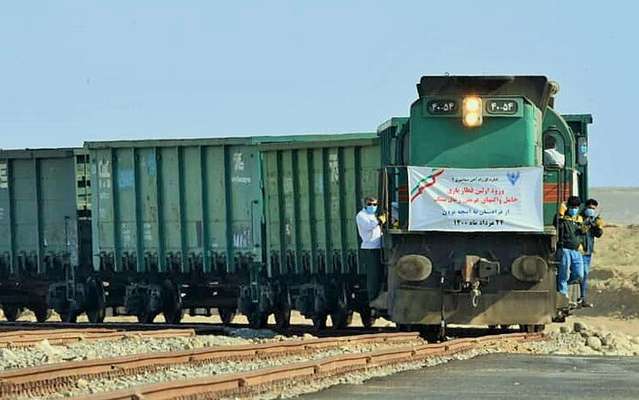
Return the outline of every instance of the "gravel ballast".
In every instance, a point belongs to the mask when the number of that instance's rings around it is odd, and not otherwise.
[[[311,383],[287,383],[259,397],[265,399],[280,397],[292,397],[305,393],[316,391],[340,383],[358,383],[374,377],[387,375],[405,370],[434,366],[454,360],[462,360],[485,354],[509,352],[531,354],[578,355],[639,356],[639,338],[592,328],[578,321],[573,326],[563,325],[558,332],[549,333],[546,340],[527,343],[508,342],[485,346],[451,356],[433,357],[423,362],[411,363],[373,369],[332,378],[328,377]],[[40,364],[50,362],[91,359],[152,352],[183,350],[212,346],[237,345],[294,339],[278,336],[269,331],[242,330],[236,333],[244,337],[205,336],[159,339],[132,337],[110,342],[82,342],[64,346],[51,346],[45,343],[33,348],[10,350],[0,348],[0,366],[6,369]],[[201,365],[180,365],[147,373],[109,379],[77,380],[74,388],[43,398],[59,398],[128,388],[139,385],[241,372],[324,358],[332,356],[397,347],[397,344],[368,344],[364,345],[346,345],[342,348],[325,350],[307,355],[295,355],[278,358],[249,361],[234,361],[214,362]],[[314,339],[312,335],[305,335],[304,339]],[[33,399],[44,399],[41,397],[23,397]]]
[[[188,337],[156,338],[130,336],[119,340],[109,341],[83,341],[61,346],[52,346],[46,339],[34,347],[14,348],[0,348],[0,371],[69,361],[75,361],[106,358],[136,354],[156,352],[166,352],[218,346],[241,345],[263,342],[273,340],[282,340],[289,339],[278,336],[262,334],[258,331],[251,334],[250,338],[208,335]]]
[[[397,347],[397,344],[378,343],[370,344],[346,345],[342,347],[319,351],[308,354],[253,360],[237,360],[218,362],[214,362],[198,365],[189,364],[181,365],[146,373],[107,379],[98,379],[92,380],[78,379],[75,384],[75,388],[58,393],[42,397],[23,397],[23,399],[52,399],[83,395],[123,389],[138,385],[148,384],[226,374],[251,371],[258,369],[276,367],[296,363],[318,360],[325,358],[347,354],[355,354],[383,350]]]

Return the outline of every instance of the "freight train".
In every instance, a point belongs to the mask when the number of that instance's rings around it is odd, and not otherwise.
[[[529,330],[538,330],[553,319],[564,319],[569,309],[567,300],[557,295],[555,285],[556,263],[553,257],[557,235],[552,221],[563,200],[573,194],[588,198],[587,130],[591,115],[559,115],[553,108],[558,86],[543,76],[423,76],[418,85],[418,99],[411,105],[409,117],[391,118],[372,133],[205,139],[87,142],[79,149],[0,150],[0,303],[8,320],[15,320],[26,307],[44,322],[53,308],[67,322],[84,312],[92,322],[102,322],[108,310],[114,315],[133,315],[146,324],[162,313],[167,322],[178,323],[184,313],[209,315],[216,308],[224,323],[230,323],[237,312],[246,315],[252,327],[263,327],[272,313],[279,328],[289,325],[291,310],[298,310],[318,328],[326,327],[328,316],[335,327],[346,327],[356,311],[368,327],[381,315],[402,326],[444,327],[448,324],[520,325]],[[381,204],[383,247],[379,260],[363,256],[354,218],[366,196],[378,196]],[[542,143],[552,135],[565,165],[544,165]]]

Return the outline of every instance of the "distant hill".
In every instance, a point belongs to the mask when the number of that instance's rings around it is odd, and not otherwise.
[[[590,188],[590,196],[598,200],[601,208],[601,214],[605,221],[617,224],[639,224],[639,187],[600,187],[596,188]]]

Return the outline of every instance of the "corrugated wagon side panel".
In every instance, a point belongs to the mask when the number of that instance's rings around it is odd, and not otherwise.
[[[368,140],[353,141],[336,138],[331,141],[305,142],[267,146],[263,147],[267,228],[267,246],[273,271],[279,273],[336,273],[345,274],[353,272],[365,273],[363,268],[356,270],[359,242],[355,218],[357,212],[361,209],[363,195],[377,195],[379,159],[379,148],[376,141]],[[281,272],[276,268],[279,263]]]
[[[298,242],[297,246],[298,250],[298,260],[304,260],[303,267],[313,269],[314,263],[314,249],[313,245],[314,241],[312,215],[313,217],[312,208],[313,204],[312,200],[313,190],[310,179],[310,155],[309,151],[305,149],[295,150],[296,159],[295,188],[295,196],[294,200],[297,207],[297,234]],[[303,271],[303,268],[298,268],[298,273]]]
[[[283,248],[284,264],[286,272],[297,272],[298,262],[297,256],[299,256],[298,247],[298,232],[300,228],[299,222],[296,217],[298,213],[298,205],[301,200],[296,192],[296,187],[295,183],[297,171],[294,162],[293,150],[281,151],[279,156],[279,174],[281,181],[281,195],[280,199],[282,208],[283,225],[283,235],[284,239]]]
[[[0,258],[5,273],[16,273],[19,268],[33,274],[47,273],[47,265],[53,266],[53,259],[57,257],[58,263],[66,259],[67,251],[71,265],[77,265],[78,260],[75,160],[72,149],[62,149],[58,150],[45,149],[41,150],[12,150],[4,152],[0,159]]]
[[[75,165],[73,157],[66,158],[46,159],[40,160],[39,171],[39,215],[40,219],[39,223],[42,241],[42,255],[51,254],[61,254],[68,251],[71,265],[78,265],[78,248],[76,204],[75,192],[76,188]]]
[[[94,265],[100,265],[100,252],[109,253],[113,256],[114,268],[117,270],[120,266],[115,222],[116,222],[116,192],[115,185],[114,156],[111,149],[104,149],[91,154],[92,162],[95,174],[93,180],[97,182],[98,191],[97,196],[93,196],[93,209],[98,211],[97,215],[93,214],[93,228]]]
[[[183,182],[183,224],[183,237],[185,248],[186,263],[184,269],[188,270],[188,266],[201,260],[204,237],[203,232],[202,181],[202,169],[201,151],[199,147],[189,146],[184,149],[183,158],[183,167],[184,171]]]
[[[117,218],[115,226],[117,243],[119,243],[120,253],[122,260],[122,268],[126,270],[133,270],[137,267],[138,272],[143,267],[140,264],[140,258],[138,242],[138,202],[136,192],[137,186],[136,177],[137,173],[136,168],[135,157],[136,149],[116,149],[113,165],[114,175],[113,175],[115,191],[115,210]]]
[[[86,144],[94,156],[94,172],[99,190],[93,205],[98,210],[94,220],[94,258],[100,260],[100,253],[115,257],[116,271],[146,272],[150,270],[159,272],[186,273],[193,267],[206,272],[233,272],[239,262],[260,261],[262,212],[260,165],[256,146],[242,144],[240,140],[201,140],[108,142]]]
[[[256,261],[261,261],[261,239],[262,203],[260,167],[259,155],[255,146],[235,145],[227,148],[227,161],[226,170],[228,175],[227,196],[232,208],[228,214],[227,228],[230,225],[232,241],[227,252],[234,257],[240,256],[251,257]]]
[[[182,172],[181,167],[181,156],[182,152],[180,147],[162,147],[160,153],[161,161],[159,171],[160,171],[159,188],[161,201],[160,202],[160,223],[162,227],[163,236],[161,242],[165,259],[181,262],[183,250],[182,235],[182,208],[181,201],[182,193],[181,176]],[[164,268],[169,269],[168,265]]]
[[[226,252],[228,244],[226,218],[227,199],[226,190],[226,185],[225,150],[224,146],[205,146],[203,152],[205,161],[206,203],[205,207],[207,216],[206,222],[209,241],[206,245],[212,252],[212,262]],[[208,265],[205,271],[209,271]]]
[[[312,196],[313,200],[313,208],[315,216],[314,225],[316,232],[315,241],[312,245],[318,249],[317,262],[317,273],[323,267],[321,264],[326,262],[328,256],[327,251],[327,211],[325,194],[324,163],[324,149],[312,149],[313,162],[312,169],[313,192]]]
[[[341,213],[340,172],[341,172],[339,156],[339,150],[335,148],[328,148],[324,150],[323,179],[324,177],[326,219],[327,247],[327,254],[326,273],[332,273],[337,272],[335,269],[335,261],[341,252]]]
[[[16,259],[19,255],[30,255],[34,254],[39,256],[39,238],[41,234],[39,224],[39,208],[37,204],[37,195],[36,184],[39,184],[36,159],[30,160],[14,160],[12,163],[12,178],[10,184],[12,186],[13,202],[13,221],[14,243],[16,250]]]
[[[13,269],[11,264],[14,249],[13,245],[12,212],[12,198],[9,184],[10,180],[10,161],[3,158],[0,162],[0,259],[5,273],[12,273]]]
[[[358,190],[360,175],[359,167],[360,147],[348,147],[343,149],[343,173],[342,177],[343,187],[343,194],[342,205],[344,212],[342,222],[342,228],[344,248],[348,250],[349,256],[354,254],[353,250],[358,248],[358,237],[357,230],[352,228],[356,227],[356,214],[359,210],[361,194]]]
[[[145,262],[141,269],[153,268],[162,271],[165,265],[162,252],[160,215],[160,203],[158,187],[158,165],[157,152],[156,148],[150,147],[138,149],[136,159],[136,182],[137,184],[136,193],[138,205],[138,215],[141,221],[137,223],[140,234],[140,243],[142,255],[148,257],[149,261],[149,266]]]
[[[268,152],[263,154],[265,187],[264,188],[264,195],[266,202],[265,211],[267,223],[266,224],[266,230],[269,259],[269,275],[278,275],[282,273],[279,267],[282,265],[282,245],[281,234],[283,231],[283,226],[281,221],[280,210],[279,185],[278,180],[279,173],[278,164],[279,152]]]

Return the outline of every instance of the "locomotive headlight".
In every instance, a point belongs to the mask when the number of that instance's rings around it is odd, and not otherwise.
[[[482,116],[482,102],[481,98],[474,96],[470,96],[463,99],[462,112],[463,124],[468,127],[474,127],[481,126],[483,121]]]

